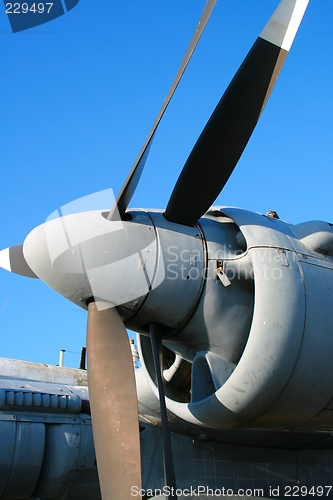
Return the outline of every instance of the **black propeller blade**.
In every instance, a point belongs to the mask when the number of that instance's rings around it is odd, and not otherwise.
[[[98,310],[96,303],[92,301],[88,307],[87,338],[88,381],[94,439],[101,492],[103,500],[121,500],[131,498],[131,486],[141,487],[141,471],[139,427],[136,388],[132,355],[126,329],[116,309],[112,308]]]
[[[162,117],[176,89],[190,59],[205,27],[217,0],[207,0],[198,23],[182,61],[175,78],[155,122],[141,151],[124,184],[117,198],[114,206],[108,216],[108,220],[119,220],[119,214],[121,219],[124,220],[126,210],[134,193],[139,181],[151,146],[154,135]]]
[[[176,184],[164,214],[167,220],[185,225],[192,226],[207,211],[223,188],[235,167],[253,131],[267,101],[284,62],[306,7],[307,1],[301,8],[295,9],[296,0],[281,3],[248,54],[217,106],[196,143],[185,164]]]
[[[176,493],[176,484],[173,460],[171,446],[171,441],[167,416],[162,376],[162,347],[161,334],[159,325],[155,323],[150,323],[150,334],[153,357],[158,389],[160,405],[162,429],[163,450],[164,460],[165,483],[170,489],[171,493],[168,498],[177,499]]]

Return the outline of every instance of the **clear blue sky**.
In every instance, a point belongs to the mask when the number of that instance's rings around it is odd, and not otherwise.
[[[30,231],[56,209],[77,198],[110,187],[118,193],[145,140],[170,86],[204,5],[204,0],[133,0],[94,2],[82,0],[72,11],[52,22],[25,32],[13,35],[2,3],[0,7],[0,69],[1,75],[0,120],[0,249],[21,243]],[[314,218],[333,222],[333,0],[311,0],[308,9],[276,86],[252,138],[235,171],[215,204],[238,206],[261,213],[274,208],[283,219],[296,223]],[[142,178],[132,202],[131,207],[165,207],[179,173],[195,141],[237,68],[277,5],[279,0],[219,0],[187,70],[159,128]],[[86,313],[57,295],[40,281],[21,277],[0,270],[0,356],[58,364],[59,350],[78,351],[85,342]],[[80,356],[67,353],[66,365],[76,366]]]

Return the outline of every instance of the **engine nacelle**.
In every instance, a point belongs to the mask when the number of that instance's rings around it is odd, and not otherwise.
[[[193,314],[184,326],[170,338],[165,338],[164,345],[176,355],[166,351],[164,373],[168,409],[181,418],[191,423],[207,427],[225,429],[244,426],[251,427],[287,428],[304,427],[317,416],[318,429],[331,429],[331,411],[323,411],[333,396],[333,367],[331,361],[333,350],[333,261],[329,254],[331,227],[325,223],[311,223],[295,226],[273,218],[237,209],[223,208],[200,220],[206,254],[206,277]],[[149,338],[142,336],[138,342],[142,364],[152,387],[156,394]],[[210,258],[209,251],[217,243],[218,225],[224,226],[224,236],[232,242],[229,253],[224,250],[219,259]],[[323,245],[317,244],[318,235],[311,236],[311,228],[318,229]],[[215,305],[220,301],[220,311]],[[216,310],[216,326],[213,318]],[[220,246],[226,242],[222,238]],[[223,275],[219,277],[218,268]],[[239,247],[237,252],[235,240]]]

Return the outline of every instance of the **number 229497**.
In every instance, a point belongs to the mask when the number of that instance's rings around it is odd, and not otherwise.
[[[44,2],[34,3],[29,7],[28,3],[24,2],[25,3],[6,3],[5,8],[6,6],[6,14],[26,14],[30,12],[33,13],[41,14],[45,13],[49,14],[53,4],[49,2],[43,3]]]

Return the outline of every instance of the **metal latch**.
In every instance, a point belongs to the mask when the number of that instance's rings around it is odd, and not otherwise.
[[[217,276],[225,287],[227,287],[231,285],[231,282],[225,273],[223,267],[223,261],[218,259],[217,264],[220,267],[217,267],[216,272]]]

